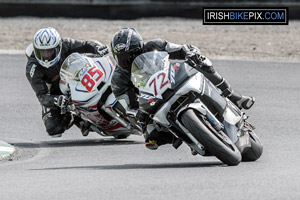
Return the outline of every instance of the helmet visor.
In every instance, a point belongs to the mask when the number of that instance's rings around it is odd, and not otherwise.
[[[55,59],[60,52],[60,48],[58,45],[57,47],[49,49],[40,49],[34,48],[35,56],[37,59],[43,62],[49,62]]]
[[[139,48],[138,48],[125,52],[119,53],[115,53],[114,56],[115,60],[116,60],[118,65],[122,68],[128,71],[130,71],[131,66],[133,61],[136,57],[142,53],[142,50]]]

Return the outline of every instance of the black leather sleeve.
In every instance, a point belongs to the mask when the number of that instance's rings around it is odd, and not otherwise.
[[[90,53],[97,54],[97,49],[102,46],[104,45],[97,41],[90,41],[76,40],[68,38],[64,38],[62,39],[63,45],[63,51],[68,54],[70,54],[74,52],[83,53]]]
[[[155,50],[160,51],[164,51],[168,52],[170,60],[171,59],[185,59],[186,53],[186,52],[190,51],[191,47],[199,49],[198,48],[191,45],[182,45],[171,43],[165,40],[161,39],[153,39],[155,40],[151,40],[145,43],[144,48],[144,52],[154,51]]]
[[[128,105],[130,109],[138,109],[139,105],[137,101],[137,97],[138,89],[134,87],[134,86],[131,80],[131,76],[130,73],[127,72],[121,68],[117,65],[117,66],[112,76],[111,85],[112,91],[116,97],[117,98],[124,94],[125,94],[128,96],[129,104],[130,105]]]
[[[38,64],[33,57],[29,57],[28,60],[26,67],[26,76],[39,101],[42,105],[49,108],[53,108],[55,107],[54,102],[54,97],[57,95],[49,95],[48,88],[45,81],[42,73],[39,73]]]
[[[111,83],[112,91],[116,97],[118,97],[125,93],[128,90],[132,88],[134,88],[134,86],[131,80],[131,76],[130,73],[127,72],[117,65],[115,70],[113,73]]]
[[[154,39],[149,41],[144,44],[144,52],[148,52],[157,50],[158,51],[166,51],[166,49],[167,41],[162,39]]]

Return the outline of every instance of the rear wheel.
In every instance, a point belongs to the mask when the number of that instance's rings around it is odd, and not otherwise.
[[[262,144],[260,140],[254,132],[249,132],[251,145],[251,148],[242,154],[242,161],[254,161],[260,158],[262,154],[263,150],[263,148]]]
[[[220,133],[215,130],[207,120],[203,117],[198,117],[192,109],[189,109],[182,114],[181,120],[186,129],[188,129],[193,136],[205,147],[208,152],[215,156],[224,163],[231,166],[238,165],[241,161],[241,154],[237,148],[227,135],[223,132]]]

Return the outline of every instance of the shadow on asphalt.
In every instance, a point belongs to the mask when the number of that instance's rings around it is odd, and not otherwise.
[[[135,141],[131,140],[111,139],[87,139],[83,140],[68,140],[44,141],[33,143],[21,143],[15,142],[17,143],[10,143],[13,145],[20,148],[53,148],[62,147],[91,146],[97,146],[116,145],[128,145],[139,144],[143,144],[143,142]]]
[[[69,170],[76,169],[97,170],[116,170],[145,169],[154,169],[175,168],[189,168],[210,167],[221,167],[228,166],[223,163],[219,161],[210,161],[212,162],[193,163],[189,162],[185,163],[170,163],[150,164],[134,164],[114,165],[93,166],[87,166],[67,167],[48,168],[40,169],[30,169],[33,170]]]

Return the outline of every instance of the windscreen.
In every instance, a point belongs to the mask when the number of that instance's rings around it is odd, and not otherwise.
[[[93,66],[93,65],[90,60],[86,58],[78,53],[74,53],[72,54],[66,58],[62,65],[60,72],[60,75],[61,79],[67,82],[69,80],[76,81],[80,81],[80,77],[90,68]]]
[[[137,86],[142,85],[140,86],[144,86],[143,84],[147,82],[147,81],[151,76],[152,75],[161,70],[164,70],[166,66],[167,67],[166,63],[168,58],[168,54],[167,52],[157,51],[152,51],[154,52],[149,52],[142,54],[135,58],[132,65],[132,74],[131,79],[133,83]]]

